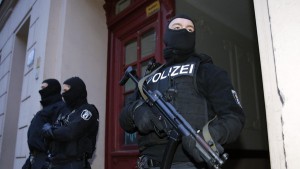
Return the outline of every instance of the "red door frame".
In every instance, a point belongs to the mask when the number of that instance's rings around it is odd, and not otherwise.
[[[105,159],[105,169],[135,168],[135,164],[138,153],[137,146],[123,146],[122,142],[124,131],[120,128],[118,119],[124,100],[122,93],[123,93],[123,88],[118,84],[124,72],[123,67],[124,67],[122,58],[123,52],[122,50],[124,45],[122,42],[136,32],[131,31],[133,30],[142,30],[146,27],[152,24],[156,25],[157,42],[155,56],[158,61],[162,61],[162,56],[161,56],[163,45],[162,39],[165,28],[165,24],[170,17],[174,15],[174,0],[160,0],[160,10],[152,15],[147,17],[145,10],[145,8],[157,0],[145,1],[147,0],[133,0],[129,7],[117,15],[114,14],[115,5],[118,0],[106,0],[104,7],[106,11],[108,30],[108,59],[107,66],[108,64],[106,107],[106,120]]]

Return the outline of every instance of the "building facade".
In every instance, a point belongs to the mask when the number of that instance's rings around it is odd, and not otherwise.
[[[296,75],[300,69],[298,65],[300,50],[297,46],[300,42],[300,18],[298,17],[300,4],[297,0],[248,0],[241,2],[229,0],[225,3],[200,0],[150,0],[146,1],[134,0],[4,0],[0,2],[0,168],[20,169],[29,154],[27,143],[27,130],[33,116],[41,107],[39,103],[40,97],[38,91],[44,78],[56,78],[61,82],[70,77],[79,75],[87,84],[88,100],[98,108],[100,115],[100,123],[95,155],[91,162],[94,169],[108,169],[133,168],[138,154],[136,143],[136,135],[125,133],[118,124],[118,115],[127,97],[131,94],[134,87],[130,82],[123,87],[117,84],[128,66],[135,66],[139,75],[143,75],[148,61],[153,58],[162,63],[163,35],[167,21],[176,13],[185,13],[193,17],[196,24],[197,33],[196,52],[204,52],[212,56],[215,63],[228,71],[241,100],[247,116],[246,126],[238,141],[226,147],[231,158],[223,168],[292,169],[300,168],[299,156],[300,138],[297,133],[300,129],[298,110],[300,78]]]
[[[99,160],[95,160],[93,165],[101,168],[104,163],[104,159],[98,157],[104,157],[104,143],[106,82],[105,84],[107,64],[107,29],[103,7],[104,2],[100,1],[64,1],[56,0],[52,1],[48,0],[44,1],[36,0],[17,1],[4,12],[2,16],[8,15],[6,20],[1,29],[1,114],[1,157],[0,168],[21,168],[24,162],[24,159],[28,157],[27,134],[27,130],[31,120],[34,115],[41,107],[39,103],[40,97],[38,92],[42,80],[48,78],[57,78],[61,83],[68,78],[74,76],[80,76],[86,83],[88,94],[88,100],[97,107],[100,113],[100,123],[96,156]],[[2,1],[2,6],[13,1]]]

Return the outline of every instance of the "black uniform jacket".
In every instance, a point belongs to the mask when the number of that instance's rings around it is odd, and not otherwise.
[[[64,124],[61,126],[56,127],[53,131],[52,155],[64,159],[82,157],[83,153],[88,153],[90,157],[95,149],[96,137],[98,132],[99,120],[99,115],[98,111],[95,106],[89,104],[85,104],[74,110],[63,118]]]
[[[198,91],[203,91],[204,94],[207,101],[207,106],[209,118],[211,120],[216,114],[218,119],[209,124],[209,130],[215,142],[222,144],[229,143],[235,141],[240,134],[245,122],[245,116],[242,108],[227,72],[222,69],[211,63],[201,63],[198,68],[195,72],[197,88]],[[147,135],[142,135],[139,139],[139,147],[143,147],[143,151],[140,153],[150,154],[151,157],[155,159],[160,160],[163,153],[164,148],[160,146],[156,146],[156,144],[163,144],[167,143],[161,140],[166,138],[161,138],[154,133],[156,132],[151,132]],[[126,131],[130,133],[137,131],[133,122],[128,115],[129,108],[132,102],[133,104],[136,97],[129,101],[122,111],[120,117],[120,124],[122,128]],[[165,93],[165,91],[161,91],[161,93]],[[200,58],[198,62],[201,62]],[[176,155],[174,159],[176,161]],[[188,121],[191,123],[196,123],[192,122]],[[186,63],[182,63],[183,65]],[[195,124],[191,124],[192,126]]]
[[[48,145],[44,138],[42,136],[42,128],[45,123],[48,123],[53,124],[59,113],[63,112],[64,111],[68,111],[63,101],[60,101],[53,104],[47,106],[38,112],[36,114],[33,118],[29,127],[27,135],[29,148],[32,153],[35,152],[42,152],[46,153],[48,149]]]

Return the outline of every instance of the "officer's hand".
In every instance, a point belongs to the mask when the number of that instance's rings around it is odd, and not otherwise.
[[[188,136],[183,136],[182,139],[182,143],[183,147],[193,158],[197,163],[203,162],[203,160],[200,154],[200,152],[196,147],[196,142],[194,138],[190,135]]]
[[[43,137],[48,138],[53,138],[54,134],[53,136],[53,128],[51,124],[50,123],[46,123],[43,125],[42,132]]]
[[[128,125],[123,125],[122,127],[127,129],[127,131],[134,131],[133,127],[134,128],[136,129],[142,134],[146,134],[150,132],[151,131],[155,131],[158,135],[159,137],[163,137],[167,134],[164,133],[168,130],[169,126],[167,122],[161,116],[159,112],[154,112],[154,109],[147,104],[144,100],[140,99],[138,99],[130,104],[127,108],[127,110],[121,113],[120,122],[120,124],[127,124],[132,125],[133,128],[128,127]]]
[[[142,104],[140,104],[136,107],[135,108],[132,114],[132,117],[135,124],[140,133],[145,134],[149,133],[151,131],[155,131],[158,135],[162,137],[165,136],[164,131],[168,126],[168,125],[162,116],[158,113],[151,107],[146,103],[143,100]]]
[[[153,130],[154,130],[154,126],[152,122],[153,114],[149,107],[145,104],[142,104],[134,110],[133,115],[133,120],[136,126],[140,133],[146,134]]]

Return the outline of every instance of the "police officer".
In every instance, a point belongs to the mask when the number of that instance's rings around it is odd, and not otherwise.
[[[23,169],[29,168],[34,169],[39,169],[47,167],[47,153],[49,146],[48,142],[41,136],[42,132],[42,128],[45,123],[49,123],[52,124],[60,113],[64,111],[68,111],[65,104],[62,100],[61,91],[61,86],[59,82],[55,79],[47,79],[42,82],[41,89],[39,92],[41,96],[41,100],[40,102],[43,108],[39,111],[36,114],[33,118],[29,127],[27,135],[28,139],[28,144],[30,152],[30,157],[26,161],[23,167]]]
[[[221,145],[232,142],[237,139],[244,125],[245,119],[244,113],[236,93],[226,72],[213,64],[211,58],[204,54],[195,54],[195,26],[191,18],[185,15],[176,15],[168,24],[164,38],[165,47],[164,52],[165,65],[146,80],[148,89],[152,90],[159,90],[164,96],[165,100],[171,103],[176,109],[191,125],[196,130],[203,131],[203,127],[208,124],[208,133],[218,147],[218,151],[222,152]],[[160,134],[161,127],[169,127],[161,120],[162,124],[156,119],[159,118],[155,109],[142,101],[136,95],[122,110],[119,121],[122,128],[127,132],[132,133],[137,131],[140,135],[138,142],[140,154],[138,161],[138,168],[159,168],[162,163],[164,151],[168,141],[167,137]],[[193,139],[185,135],[176,150],[171,168],[174,169],[198,169],[207,167],[203,161]],[[198,133],[202,136],[202,132]]]
[[[78,169],[91,168],[88,159],[92,158],[95,148],[96,141],[96,137],[98,132],[99,115],[98,111],[94,105],[88,103],[87,98],[87,93],[85,83],[78,77],[73,77],[66,80],[63,84],[63,91],[62,96],[70,111],[70,114],[63,114],[59,116],[55,124],[56,125],[46,124],[43,127],[43,135],[47,138],[49,138],[53,140],[51,144],[51,156],[50,161],[51,169]]]

